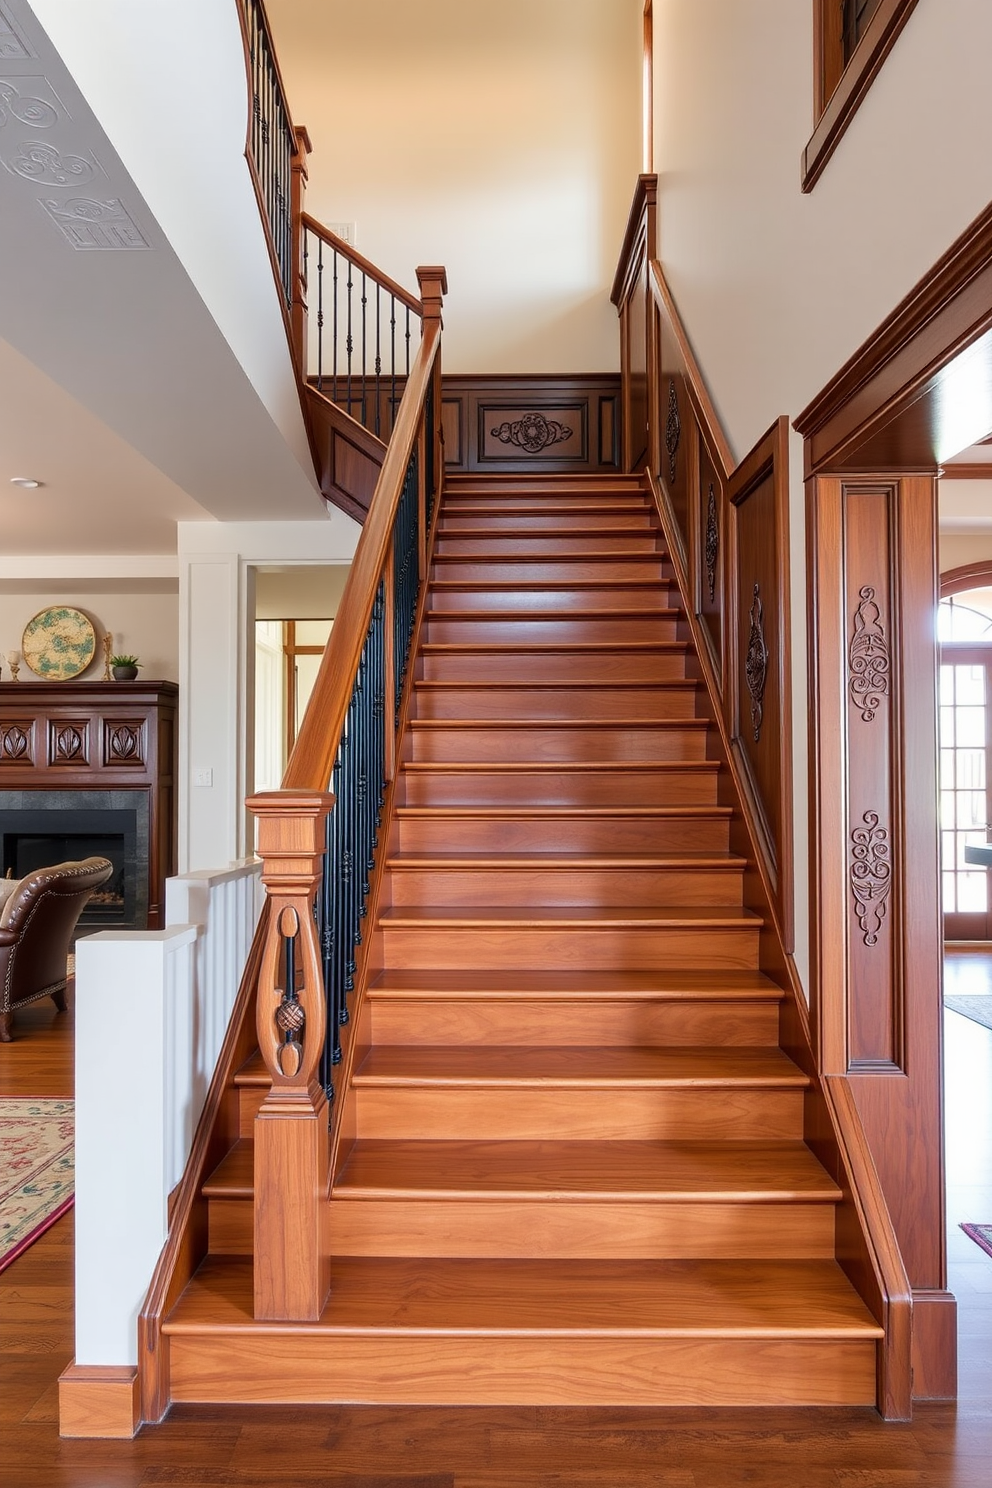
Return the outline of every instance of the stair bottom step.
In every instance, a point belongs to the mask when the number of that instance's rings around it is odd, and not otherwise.
[[[474,1404],[871,1405],[875,1398],[875,1352],[880,1330],[833,1262],[541,1262],[335,1258],[332,1296],[317,1324],[254,1323],[251,1316],[251,1261],[210,1258],[205,1262],[168,1320],[172,1398],[176,1401]]]

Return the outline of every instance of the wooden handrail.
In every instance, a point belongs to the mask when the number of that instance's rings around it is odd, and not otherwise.
[[[283,790],[327,790],[358,664],[365,640],[377,588],[389,548],[395,516],[422,415],[427,392],[440,345],[440,324],[429,321],[414,360],[373,499],[306,713],[283,779]]]
[[[302,225],[365,273],[374,282],[386,290],[419,317],[423,315],[423,303],[376,266],[352,245],[304,211],[301,215]]]
[[[736,463],[727,437],[710,395],[661,264],[656,258],[649,261],[649,288],[655,302],[669,314],[673,331],[685,364],[687,387],[696,406],[696,412],[711,450],[720,462],[722,479],[727,480],[735,469]]]

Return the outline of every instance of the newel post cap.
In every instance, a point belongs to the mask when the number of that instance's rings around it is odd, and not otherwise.
[[[246,804],[258,821],[258,853],[265,861],[265,878],[273,872],[280,876],[293,863],[300,865],[300,859],[317,860],[325,851],[325,822],[335,800],[333,793],[280,790],[259,793],[248,798]]]
[[[441,316],[443,297],[449,292],[445,266],[418,266],[416,272],[421,294],[425,322],[432,319],[441,320]]]

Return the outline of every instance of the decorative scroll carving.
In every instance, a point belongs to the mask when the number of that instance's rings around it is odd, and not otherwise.
[[[25,60],[36,55],[27,40],[19,31],[5,7],[0,4],[0,60]]]
[[[861,708],[862,720],[872,722],[883,697],[889,694],[889,650],[873,586],[864,586],[859,591],[860,603],[854,617],[854,630],[849,655],[850,689],[855,705]]]
[[[709,485],[704,555],[704,559],[708,585],[710,602],[715,602],[716,569],[719,547],[719,532],[716,497],[714,485],[711,481]]]
[[[58,122],[58,114],[56,109],[42,99],[21,94],[14,82],[7,79],[0,79],[0,127],[5,126],[9,117],[26,126],[43,129],[48,128]]]
[[[89,161],[79,156],[69,154],[63,155],[53,146],[44,141],[22,143],[17,154],[6,161],[11,170],[23,178],[45,186],[88,185],[97,174],[96,167]]]
[[[888,831],[880,826],[877,813],[868,811],[863,816],[864,827],[855,828],[851,834],[852,848],[850,874],[851,889],[855,900],[855,910],[863,935],[864,944],[870,947],[876,944],[886,910],[891,881],[890,851],[888,841]]]
[[[0,725],[0,759],[8,761],[29,762],[29,732],[27,728],[17,724]]]
[[[74,198],[64,202],[44,198],[41,203],[74,248],[81,251],[119,251],[148,249],[150,246],[119,199],[100,201],[84,198]]]
[[[665,432],[665,444],[668,455],[669,484],[674,484],[677,473],[677,458],[682,429],[675,381],[671,378],[669,386],[668,408]]]
[[[753,598],[749,616],[750,624],[749,638],[745,661],[745,677],[750,699],[751,724],[755,743],[759,743],[763,714],[763,697],[767,678],[768,652],[763,629],[763,607],[757,581],[753,588]]]
[[[138,722],[115,722],[106,723],[105,746],[105,764],[110,765],[118,764],[139,765],[144,764],[142,746],[142,724]]]
[[[88,763],[86,747],[86,730],[84,725],[55,722],[52,727],[50,760],[53,765],[84,765]]]
[[[531,412],[512,422],[506,420],[491,430],[491,435],[506,444],[512,444],[525,450],[529,453],[536,453],[547,447],[566,440],[572,436],[572,429],[556,420],[549,420],[539,413]]]

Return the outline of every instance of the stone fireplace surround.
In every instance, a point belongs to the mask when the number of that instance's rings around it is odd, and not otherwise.
[[[90,927],[160,929],[164,921],[164,879],[175,871],[175,780],[177,684],[170,682],[125,683],[63,682],[0,682],[0,853],[5,839],[21,833],[73,835],[77,830],[122,838],[117,855],[125,872],[125,903],[123,919],[92,915]],[[75,823],[64,815],[77,812]]]

